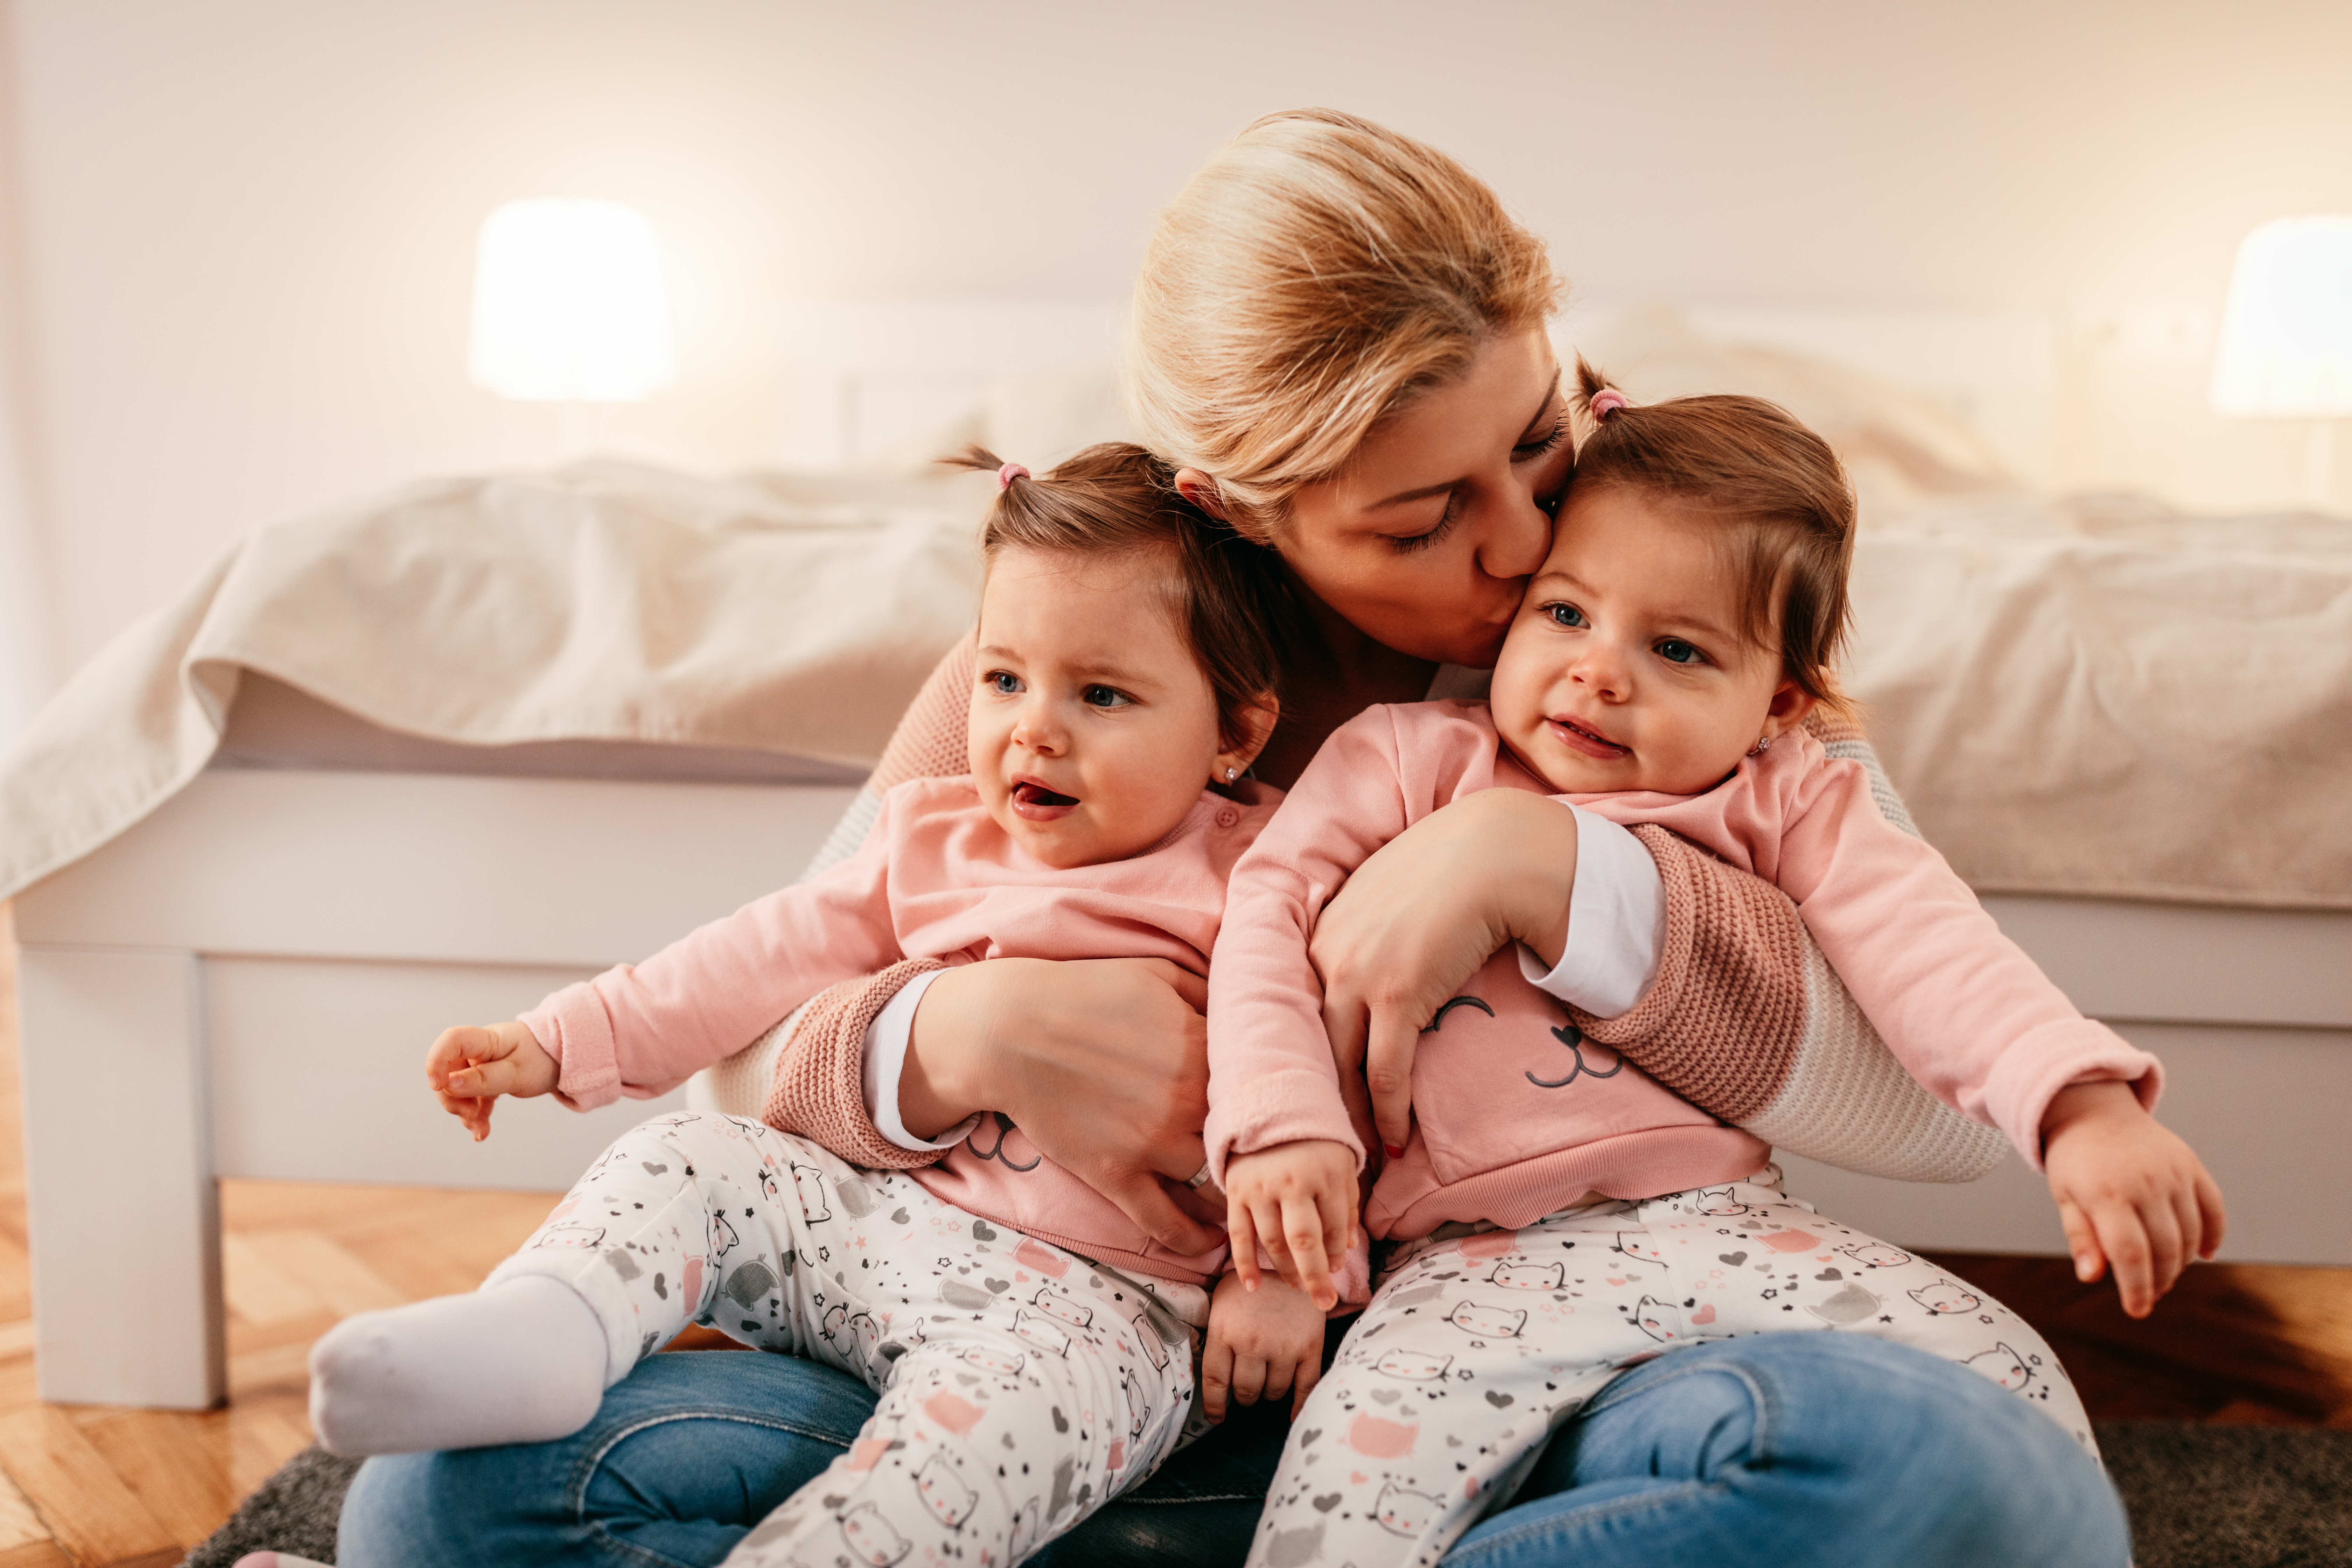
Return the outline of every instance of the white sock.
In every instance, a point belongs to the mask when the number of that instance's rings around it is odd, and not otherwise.
[[[310,1418],[322,1448],[346,1458],[552,1440],[578,1430],[594,1415],[606,1385],[607,1347],[604,1325],[583,1299],[567,1285],[545,1275],[522,1275],[479,1292],[435,1299],[349,1318],[319,1341],[310,1352]]]

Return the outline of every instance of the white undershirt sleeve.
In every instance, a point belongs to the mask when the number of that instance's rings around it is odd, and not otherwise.
[[[865,1037],[862,1068],[863,1092],[868,1115],[877,1131],[890,1143],[912,1152],[946,1151],[961,1142],[976,1127],[978,1117],[970,1118],[934,1142],[914,1136],[904,1125],[899,1102],[900,1086],[916,1010],[924,993],[944,970],[931,970],[919,974],[899,989],[869,1026]]]
[[[1523,945],[1518,951],[1522,973],[1537,987],[1599,1018],[1613,1018],[1633,1008],[1654,981],[1663,943],[1666,903],[1663,883],[1651,854],[1629,829],[1572,805],[1580,840],[1568,936],[1559,963],[1546,973],[1539,959]]]

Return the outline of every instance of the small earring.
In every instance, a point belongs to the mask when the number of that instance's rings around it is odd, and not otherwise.
[[[1759,755],[1768,750],[1772,738],[1769,733],[1761,736],[1750,751],[1749,755]]]
[[[1229,766],[1225,769],[1224,775],[1225,781],[1230,784],[1237,778],[1239,771],[1236,767]]]

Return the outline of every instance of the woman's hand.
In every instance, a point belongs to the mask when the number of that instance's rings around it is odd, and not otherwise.
[[[980,1110],[998,1110],[1013,1120],[1038,1150],[1104,1194],[1160,1244],[1188,1257],[1209,1251],[1223,1239],[1214,1228],[1180,1206],[1164,1177],[1188,1200],[1199,1201],[1181,1185],[1206,1163],[1202,1133],[1206,1115],[1205,981],[1170,962],[1147,958],[1066,961],[1001,959],[951,968],[932,982],[917,1008],[900,1090],[900,1112],[908,1131],[929,1139]]]
[[[556,1089],[561,1069],[527,1026],[518,1020],[485,1026],[458,1026],[443,1031],[429,1050],[426,1068],[428,1084],[446,1110],[461,1120],[478,1142],[488,1135],[491,1110],[498,1096],[536,1097]]]
[[[1221,1422],[1227,1413],[1228,1400],[1244,1405],[1289,1393],[1295,1419],[1320,1376],[1326,1319],[1322,1310],[1276,1279],[1255,1289],[1243,1288],[1236,1274],[1221,1277],[1213,1295],[1201,1371],[1202,1406],[1211,1421]]]
[[[1481,792],[1437,810],[1377,851],[1356,870],[1320,915],[1309,950],[1325,988],[1325,1019],[1344,1086],[1352,1083],[1360,1063],[1381,1140],[1391,1157],[1402,1153],[1410,1132],[1410,1076],[1418,1037],[1443,1005],[1504,944],[1525,942],[1548,965],[1557,963],[1565,944],[1579,845],[1574,815],[1558,803],[1528,792],[1500,788]]]
[[[2053,1097],[2042,1122],[2045,1171],[2081,1280],[2093,1283],[2111,1264],[2123,1308],[2133,1318],[2145,1318],[2193,1259],[2212,1258],[2221,1240],[2226,1222],[2220,1189],[2188,1144],[2148,1114],[2126,1083],[2105,1081],[2072,1085]]]

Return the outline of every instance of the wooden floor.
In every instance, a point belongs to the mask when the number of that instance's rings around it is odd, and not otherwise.
[[[35,1394],[15,1028],[13,942],[5,905],[0,905],[0,1568],[89,1568],[173,1564],[225,1519],[240,1498],[309,1441],[304,1358],[314,1339],[347,1313],[470,1288],[527,1235],[551,1205],[552,1195],[235,1181],[221,1184],[231,1400],[226,1408],[197,1415],[42,1404]],[[1937,1260],[2015,1307],[2051,1338],[2096,1415],[2352,1426],[2352,1270],[2209,1265],[2193,1270],[2146,1324],[2124,1319],[2108,1287],[2079,1287],[2063,1260],[1949,1255]]]

